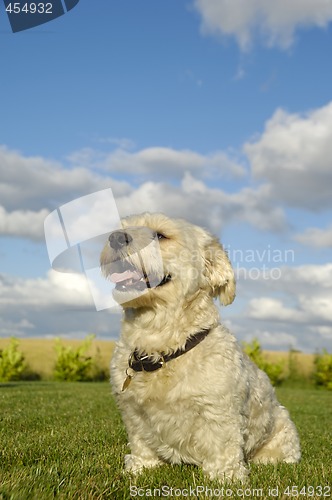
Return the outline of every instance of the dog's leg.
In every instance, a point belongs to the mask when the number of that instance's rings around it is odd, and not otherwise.
[[[236,449],[232,448],[229,452],[228,446],[226,450],[219,450],[219,454],[213,454],[211,451],[211,455],[209,458],[205,459],[202,465],[203,472],[211,479],[217,479],[223,482],[228,480],[233,481],[240,481],[244,483],[247,479],[250,471],[246,467],[244,461],[243,453],[241,448]]]
[[[147,447],[143,441],[137,441],[134,447],[131,440],[129,444],[131,450],[131,454],[125,455],[125,469],[129,472],[134,474],[138,474],[142,472],[144,468],[152,468],[157,466],[161,464],[161,462],[155,453]]]
[[[244,441],[241,418],[238,414],[229,414],[226,422],[224,417],[219,416],[219,419],[209,423],[209,431],[203,436],[204,442],[204,449],[201,455],[205,457],[202,463],[203,472],[211,479],[218,479],[224,482],[227,480],[245,482],[249,474],[249,470],[246,466],[244,454]]]
[[[284,407],[280,406],[277,409],[275,428],[270,438],[256,453],[252,459],[254,462],[265,463],[263,464],[280,462],[293,463],[297,463],[300,459],[301,455],[299,439],[295,426],[291,420],[288,412]]]
[[[145,425],[139,417],[131,418],[124,414],[123,419],[126,427],[129,440],[128,446],[129,445],[131,453],[125,456],[125,470],[134,474],[139,474],[145,468],[154,468],[162,463],[155,451],[148,445],[146,437],[148,434],[148,429],[144,429]]]

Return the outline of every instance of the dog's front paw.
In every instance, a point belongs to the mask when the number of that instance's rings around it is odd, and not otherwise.
[[[125,455],[125,467],[126,471],[130,472],[133,474],[138,474],[142,472],[144,468],[152,468],[158,466],[161,462],[157,459],[149,459],[136,456],[132,454],[129,454]]]
[[[211,464],[206,464],[203,468],[203,472],[212,480],[218,480],[221,482],[238,481],[244,484],[248,481],[249,471],[245,466],[241,464],[237,464],[236,466],[232,467],[222,467],[224,468],[216,467]]]

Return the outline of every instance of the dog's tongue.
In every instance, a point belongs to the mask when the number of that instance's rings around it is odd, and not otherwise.
[[[110,276],[111,281],[115,283],[118,283],[123,281],[132,279],[133,280],[139,280],[142,276],[136,271],[127,270],[121,273],[112,273]]]

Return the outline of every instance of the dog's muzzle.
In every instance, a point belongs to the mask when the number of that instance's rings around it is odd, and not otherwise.
[[[171,274],[162,275],[162,261],[159,247],[159,243],[156,237],[151,239],[143,244],[138,244],[130,233],[124,230],[118,230],[111,233],[108,238],[110,246],[115,255],[120,257],[109,264],[109,279],[114,283],[117,291],[132,291],[142,292],[148,289],[163,286],[171,280]],[[159,272],[149,270],[149,261],[154,259],[160,264],[155,267],[159,268]]]

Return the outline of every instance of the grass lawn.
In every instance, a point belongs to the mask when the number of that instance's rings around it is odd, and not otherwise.
[[[225,486],[205,480],[199,469],[193,466],[165,466],[146,473],[130,484],[130,478],[122,473],[124,454],[128,452],[125,432],[112,398],[109,383],[78,383],[24,382],[20,383],[0,384],[1,413],[0,418],[0,500],[45,500],[54,498],[65,499],[119,499],[141,498],[157,497],[166,498],[189,498],[190,488],[211,488],[191,498],[225,498],[231,494],[233,498],[325,498],[332,497],[332,393],[318,390],[282,388],[277,390],[280,401],[288,407],[299,430],[303,451],[303,459],[299,465],[259,466],[252,465],[250,480],[246,486],[232,485]],[[239,487],[245,492],[237,491]]]

